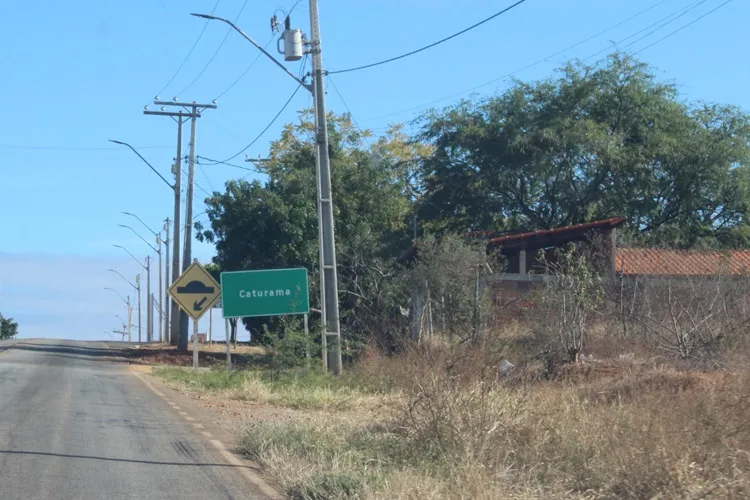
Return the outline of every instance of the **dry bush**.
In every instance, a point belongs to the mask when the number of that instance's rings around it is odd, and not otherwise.
[[[419,304],[411,304],[423,310],[411,319],[427,323],[425,331],[434,331],[451,339],[469,340],[475,337],[480,328],[480,320],[485,314],[489,306],[489,300],[484,290],[476,301],[477,285],[485,271],[485,265],[489,262],[497,266],[499,257],[493,254],[488,257],[485,243],[481,241],[467,241],[463,238],[451,235],[447,235],[440,239],[429,237],[419,243],[420,252],[416,261],[408,272],[408,285],[411,292],[419,297]]]
[[[596,316],[597,309],[603,304],[603,294],[602,281],[594,265],[589,245],[579,244],[571,244],[564,248],[554,249],[551,253],[551,258],[546,257],[546,252],[540,252],[539,260],[543,267],[545,279],[533,294],[534,307],[528,311],[528,319],[536,341],[532,346],[546,362],[548,375],[553,376],[559,365],[568,362],[577,362],[581,353],[585,346],[592,321]]]
[[[620,278],[618,294],[614,307],[623,338],[640,340],[659,353],[684,360],[719,362],[728,351],[747,346],[747,330],[750,313],[748,302],[750,295],[750,280],[745,276],[729,276],[718,274],[713,276],[691,277]]]
[[[746,498],[750,493],[750,425],[746,416],[750,403],[750,372],[746,367],[734,373],[686,371],[636,360],[569,364],[560,372],[560,380],[511,387],[495,377],[496,355],[486,349],[461,344],[414,348],[397,357],[384,357],[375,351],[350,377],[356,385],[367,379],[386,392],[379,412],[337,412],[302,421],[257,422],[244,442],[244,450],[261,463],[296,498],[603,498]]]

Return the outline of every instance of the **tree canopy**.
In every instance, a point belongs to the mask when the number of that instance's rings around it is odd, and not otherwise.
[[[329,114],[330,150],[342,325],[346,342],[364,338],[363,333],[387,329],[382,319],[408,301],[408,291],[396,257],[413,243],[412,219],[418,214],[422,235],[462,234],[470,230],[515,231],[551,228],[625,215],[629,236],[634,242],[675,246],[732,248],[750,244],[750,118],[735,106],[683,102],[674,84],[658,81],[650,67],[628,56],[617,54],[599,67],[570,62],[555,77],[532,83],[516,81],[505,91],[492,97],[462,101],[453,106],[428,112],[417,120],[418,133],[411,138],[397,125],[376,141],[353,124],[350,116]],[[216,244],[213,272],[302,266],[309,270],[312,307],[318,307],[318,229],[315,170],[315,131],[311,112],[306,110],[271,143],[268,161],[258,168],[264,180],[234,180],[206,200],[209,226],[197,225],[197,238]],[[260,341],[267,325],[285,328],[292,320],[245,319],[245,324]]]
[[[15,337],[18,333],[18,324],[11,318],[6,318],[0,313],[0,340],[10,339]]]
[[[441,111],[433,111],[420,118],[422,128],[417,138],[433,146],[435,151],[421,162],[421,179],[427,194],[419,212],[434,231],[501,230],[530,230],[563,226],[620,215],[627,217],[634,237],[683,247],[706,246],[736,246],[748,242],[747,214],[750,190],[748,167],[750,136],[749,116],[735,107],[703,104],[692,105],[681,102],[675,85],[658,81],[648,66],[627,56],[614,55],[601,67],[572,63],[564,67],[557,77],[533,83],[517,81],[502,94],[486,99],[465,101]]]
[[[269,159],[260,170],[267,177],[265,182],[238,180],[228,182],[224,193],[216,193],[206,200],[210,227],[198,226],[197,238],[215,243],[217,254],[214,261],[222,270],[303,267],[309,269],[313,307],[318,299],[318,226],[316,197],[314,129],[311,113],[301,112],[299,122],[285,126],[280,138],[271,145]],[[349,117],[330,114],[329,119],[330,151],[342,320],[351,326],[357,321],[353,311],[363,298],[371,299],[370,289],[382,273],[377,261],[392,261],[400,249],[411,242],[407,222],[411,207],[405,195],[400,159],[409,152],[408,145],[398,144],[401,139],[397,130],[370,147],[363,144],[367,137],[353,126]],[[245,320],[257,336],[263,320]]]

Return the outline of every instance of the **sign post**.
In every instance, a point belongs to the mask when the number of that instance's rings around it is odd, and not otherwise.
[[[226,344],[227,366],[227,372],[231,371],[232,366],[231,365],[231,353],[230,338],[230,334],[231,328],[229,319],[225,319],[225,324]]]
[[[309,314],[309,297],[307,268],[292,268],[290,269],[280,269],[228,272],[221,273],[221,289],[223,312],[224,318],[233,318]]]
[[[170,295],[179,306],[192,318],[194,323],[193,344],[193,367],[198,368],[198,320],[214,305],[221,295],[220,287],[210,274],[196,259],[174,282],[168,291]]]

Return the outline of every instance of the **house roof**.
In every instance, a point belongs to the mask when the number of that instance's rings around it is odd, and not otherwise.
[[[573,241],[579,241],[589,235],[591,231],[605,229],[613,229],[621,225],[627,220],[623,216],[609,219],[550,229],[505,235],[493,238],[495,231],[477,231],[463,234],[467,238],[483,239],[487,241],[487,250],[500,248],[502,252],[512,253],[521,249],[533,250],[553,246],[558,246]],[[418,252],[417,246],[412,246],[399,257],[399,262],[407,262],[415,258]]]
[[[618,248],[616,256],[616,268],[618,273],[628,275],[694,276],[720,274],[739,274],[750,273],[750,250],[722,251],[668,250],[661,249]]]
[[[573,241],[579,240],[593,230],[612,229],[622,225],[626,220],[623,216],[603,220],[556,228],[540,230],[516,234],[506,235],[488,240],[488,248],[495,248],[500,247],[504,250],[521,249],[535,249],[561,245]]]

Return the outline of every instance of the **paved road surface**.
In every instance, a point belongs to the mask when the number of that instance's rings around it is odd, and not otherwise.
[[[152,392],[120,363],[111,359],[113,343],[37,340],[18,342],[6,349],[8,343],[0,343],[0,499],[93,499],[97,500],[134,499],[192,499],[263,498],[248,481],[207,442],[197,436],[164,401]]]

